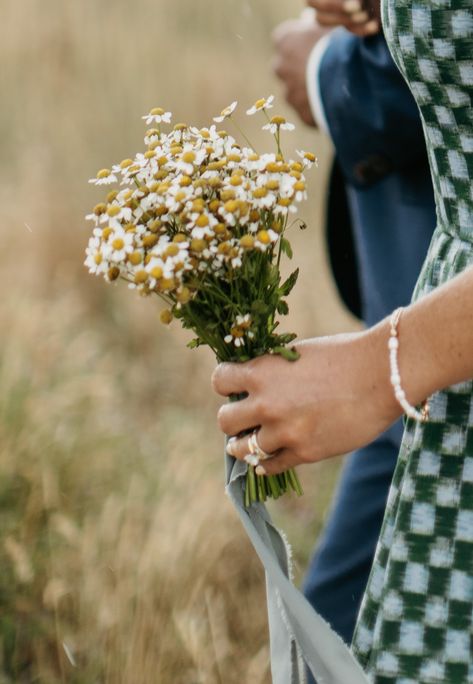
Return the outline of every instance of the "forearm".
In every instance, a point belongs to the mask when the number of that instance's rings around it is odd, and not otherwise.
[[[435,392],[456,383],[473,378],[473,268],[469,268],[452,280],[405,309],[401,317],[398,328],[399,349],[398,360],[402,386],[410,403],[416,405]],[[389,320],[385,319],[371,331],[378,361],[378,377],[389,377],[389,357],[387,349],[390,328]],[[392,401],[396,401],[391,388],[391,392]]]

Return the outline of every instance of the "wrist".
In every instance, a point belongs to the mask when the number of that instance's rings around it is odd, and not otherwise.
[[[401,406],[396,398],[391,381],[391,372],[389,350],[389,346],[390,332],[391,328],[389,318],[386,318],[365,332],[367,347],[367,354],[371,371],[367,376],[371,386],[369,391],[372,393],[374,403],[378,408],[388,424],[397,420],[403,413]]]

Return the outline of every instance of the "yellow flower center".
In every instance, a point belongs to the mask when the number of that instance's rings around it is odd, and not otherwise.
[[[200,227],[204,227],[208,226],[209,222],[207,215],[203,214],[201,214],[198,218],[196,222],[196,226]]]
[[[120,213],[121,209],[118,205],[112,205],[107,208],[107,214],[111,217],[117,216]]]
[[[100,253],[96,253],[94,256],[94,260],[95,264],[99,265],[102,261],[102,256]]]
[[[165,252],[165,255],[171,257],[175,256],[180,253],[179,252],[179,248],[176,244],[172,243],[167,248]]]
[[[186,287],[182,287],[176,294],[176,298],[179,302],[184,304],[186,303],[190,300],[191,294],[190,290]]]
[[[148,234],[143,237],[143,246],[148,249],[154,246],[158,241],[158,236],[154,234]]]
[[[136,284],[141,284],[145,283],[148,279],[148,274],[145,270],[141,270],[137,272],[136,271],[134,279]]]
[[[236,213],[238,209],[238,202],[235,200],[229,200],[224,204],[224,208],[227,212],[232,213]]]
[[[248,234],[241,237],[240,241],[240,245],[245,249],[250,249],[254,247],[254,237]]]
[[[120,162],[120,166],[123,170],[124,169],[132,165],[133,164],[133,160],[128,158],[123,160]]]
[[[221,192],[221,200],[224,202],[235,199],[235,192],[232,190],[228,189]]]
[[[172,290],[175,286],[175,282],[173,278],[165,278],[160,281],[159,285],[160,289],[165,290]]]
[[[266,104],[266,100],[265,98],[261,98],[256,101],[255,105],[254,105],[256,109],[261,109]]]
[[[123,239],[121,238],[115,238],[112,242],[112,246],[114,249],[115,250],[119,250],[123,249],[124,245],[125,244]]]
[[[186,151],[182,156],[182,160],[184,163],[188,163],[192,164],[195,161],[196,157],[195,153],[191,151]]]
[[[128,257],[129,262],[133,265],[136,266],[140,264],[142,260],[142,256],[140,252],[136,251],[132,252]]]
[[[151,269],[151,273],[152,277],[158,280],[161,278],[162,278],[163,272],[162,268],[159,266],[155,266]]]
[[[260,230],[257,234],[257,237],[259,241],[263,244],[269,244],[271,240],[268,231],[264,230]]]
[[[271,118],[270,123],[275,125],[279,126],[286,123],[286,121],[285,117],[277,115]]]
[[[219,170],[225,167],[227,162],[226,163],[226,159],[223,159],[209,163],[208,168],[210,170]]]
[[[162,225],[160,220],[156,219],[157,220],[152,221],[148,227],[148,230],[152,233],[157,233]]]
[[[97,179],[103,179],[108,177],[109,175],[110,177],[111,171],[108,169],[104,168],[99,170],[96,175]]]
[[[261,188],[256,188],[253,192],[253,197],[256,199],[260,199],[266,197],[267,193],[267,191],[265,187],[259,187]]]
[[[160,116],[164,115],[165,111],[165,110],[159,107],[156,107],[150,110],[150,114],[154,116]]]
[[[166,309],[160,312],[160,321],[165,325],[166,325],[170,324],[173,318],[172,312],[168,309]]]
[[[207,246],[206,241],[202,239],[194,238],[193,240],[192,238],[190,245],[192,250],[197,253],[201,253],[206,247]]]
[[[119,277],[120,272],[118,267],[114,266],[108,270],[108,274],[107,274],[110,281],[114,281],[115,280]]]

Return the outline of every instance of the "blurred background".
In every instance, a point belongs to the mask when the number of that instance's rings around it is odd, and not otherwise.
[[[222,438],[214,422],[218,403],[208,384],[214,362],[207,350],[186,350],[187,335],[176,326],[164,329],[159,322],[159,305],[88,275],[82,264],[90,227],[83,219],[101,194],[86,182],[98,169],[142,150],[145,126],[140,117],[155,105],[171,110],[175,120],[204,126],[235,98],[242,113],[258,98],[275,93],[278,111],[293,121],[270,69],[272,28],[283,19],[298,15],[304,3],[293,0],[198,0],[80,0],[3,0],[0,27],[1,94],[0,270],[4,293],[0,300],[0,683],[147,684],[268,684],[269,674],[263,573],[223,492]],[[322,224],[330,149],[327,140],[300,124],[285,144],[316,152],[320,165],[310,173],[309,200],[300,212],[309,229],[290,236],[301,275],[284,328],[305,336],[348,330],[356,324],[339,303],[327,266]],[[299,500],[289,497],[271,506],[272,513],[293,543],[297,580],[301,577],[325,516],[340,463],[331,461],[301,471],[305,495]],[[261,120],[242,118],[245,128],[263,146],[271,143],[260,130]]]

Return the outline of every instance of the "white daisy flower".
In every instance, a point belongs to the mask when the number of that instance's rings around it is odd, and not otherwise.
[[[315,164],[317,167],[317,160],[316,156],[312,153],[310,152],[306,152],[303,150],[296,150],[297,155],[302,159],[302,162],[305,167],[309,169]]]
[[[111,261],[118,263],[125,260],[127,254],[131,253],[133,250],[133,234],[125,232],[124,230],[115,230],[109,237],[107,243],[103,246],[103,251],[106,257]]]
[[[91,237],[89,240],[86,250],[86,259],[84,263],[90,273],[98,275],[104,273],[108,270],[108,264],[103,255],[101,249],[101,240],[97,237]]]
[[[223,109],[219,117],[213,117],[213,121],[217,123],[221,123],[227,118],[231,116],[235,110],[237,106],[237,101],[233,101],[230,105]]]
[[[256,101],[254,105],[249,109],[246,112],[247,115],[253,115],[257,112],[269,109],[273,107],[274,96],[271,95],[267,98],[262,98]]]
[[[118,182],[117,176],[109,169],[102,169],[98,171],[98,172],[95,178],[89,179],[88,182],[93,184],[98,185],[110,184]]]
[[[262,127],[262,130],[269,130],[273,135],[277,134],[279,130],[291,131],[295,129],[295,125],[284,120],[282,123],[276,122],[273,120],[278,119],[283,119],[283,117],[273,117],[273,119]]]
[[[163,109],[159,107],[150,110],[150,112],[142,117],[145,121],[147,125],[154,123],[158,124],[163,123],[170,123],[172,116],[171,112],[167,112]]]

